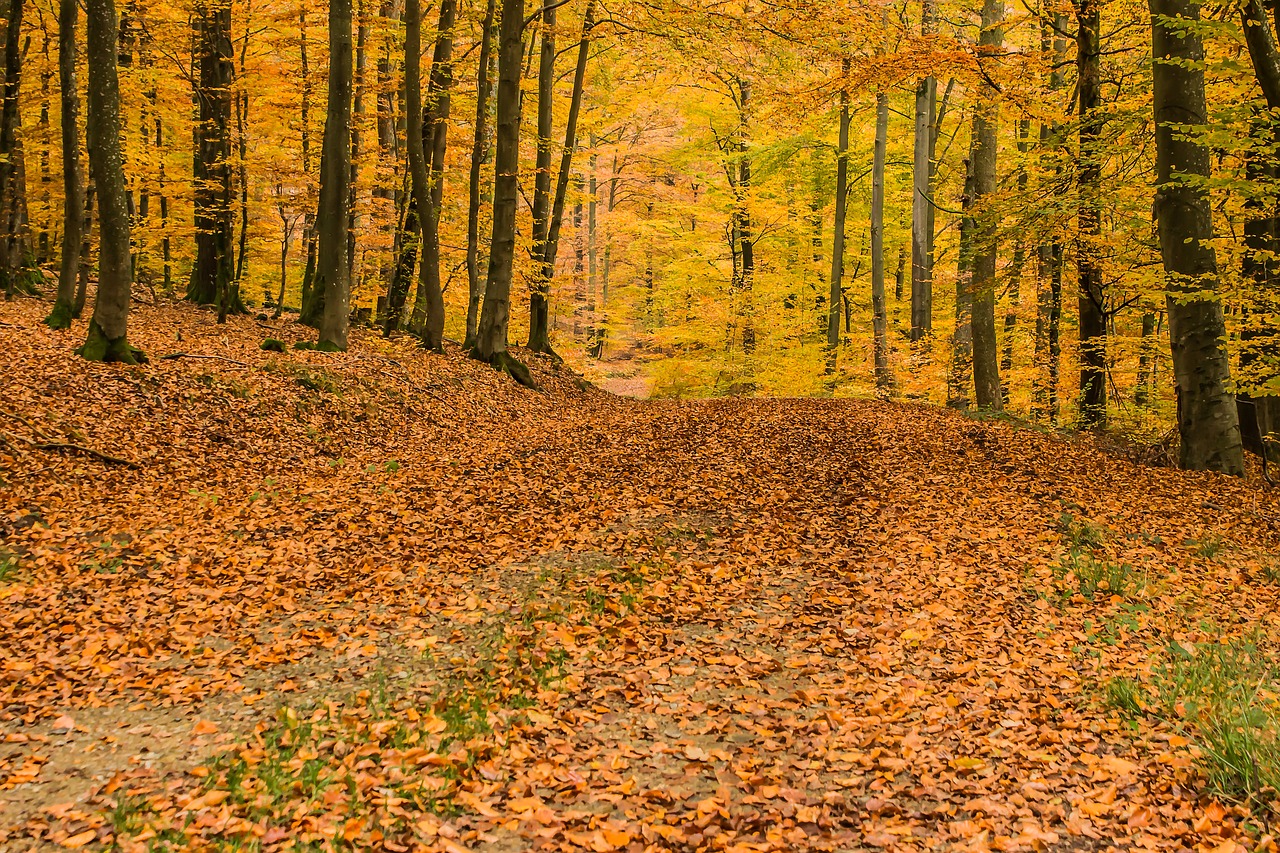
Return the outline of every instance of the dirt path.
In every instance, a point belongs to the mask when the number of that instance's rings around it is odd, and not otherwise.
[[[460,359],[425,359],[410,346],[361,340],[344,361],[307,353],[281,360],[254,350],[258,329],[229,327],[223,349],[248,367],[175,362],[131,371],[82,365],[27,315],[15,314],[22,355],[4,390],[30,425],[148,460],[140,471],[111,470],[114,499],[101,502],[102,466],[70,455],[4,457],[3,548],[15,557],[0,584],[0,846],[12,851],[66,846],[510,850],[1082,849],[1112,847],[1231,850],[1248,836],[1247,811],[1203,797],[1194,743],[1154,717],[1126,715],[1104,700],[1111,678],[1147,678],[1154,650],[1211,619],[1223,633],[1273,632],[1276,498],[1239,483],[1133,467],[1089,446],[933,409],[846,401],[638,402],[579,391],[569,377],[544,374],[545,395],[529,394]],[[1064,512],[1108,530],[1107,548],[1146,579],[1129,594],[1082,596],[1064,572]],[[165,333],[201,340],[203,317],[156,313],[143,348],[163,351]],[[88,420],[86,403],[119,416]]]

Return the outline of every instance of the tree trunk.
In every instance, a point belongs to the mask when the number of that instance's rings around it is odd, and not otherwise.
[[[1221,305],[1216,296],[1218,281],[1209,193],[1203,182],[1210,176],[1209,150],[1200,141],[1182,135],[1182,126],[1203,126],[1207,121],[1201,35],[1194,25],[1199,19],[1199,6],[1192,0],[1149,0],[1153,32],[1153,103],[1155,124],[1157,187],[1155,205],[1166,282],[1172,354],[1177,392],[1182,468],[1243,475],[1243,452],[1235,400],[1229,391],[1230,373],[1225,347],[1225,325]]]
[[[753,299],[756,237],[751,214],[752,160],[750,156],[748,139],[751,101],[751,82],[740,78],[737,80],[739,95],[738,163],[737,203],[735,207],[735,215],[737,219],[742,263],[741,269],[739,314],[742,321],[742,352],[748,356],[756,350],[756,340]]]
[[[876,97],[876,117],[873,162],[871,213],[871,228],[872,302],[874,353],[874,370],[877,388],[883,393],[888,393],[893,387],[893,377],[890,369],[885,286],[884,240],[883,230],[884,226],[885,165],[888,122],[888,93],[880,90]]]
[[[350,285],[346,235],[349,203],[352,109],[352,0],[331,0],[329,15],[330,68],[328,78],[328,100],[323,143],[319,206],[317,218],[317,251],[316,274],[312,287],[323,294],[323,306],[318,335],[318,347],[330,351],[346,351],[348,340]]]
[[[488,273],[476,344],[472,351],[472,356],[510,374],[523,384],[533,386],[533,380],[527,368],[507,352],[507,342],[510,307],[510,294],[516,237],[516,218],[518,191],[521,64],[524,7],[523,0],[502,0],[502,15],[499,35],[497,111],[495,143],[495,177],[492,234]]]
[[[89,0],[86,4],[87,54],[89,74],[87,136],[91,167],[97,187],[100,231],[99,285],[86,341],[79,353],[90,361],[118,361],[134,364],[144,359],[141,353],[130,346],[127,339],[127,323],[131,297],[132,275],[130,252],[130,229],[120,133],[120,100],[117,67],[117,34],[114,0]]]
[[[966,171],[960,223],[955,302],[955,326],[952,339],[952,361],[949,376],[947,406],[965,410],[971,403],[970,391],[973,374],[973,285],[974,239],[977,228],[972,211],[975,184],[974,147],[965,162]]]
[[[422,117],[423,170],[427,177],[424,194],[419,197],[419,217],[422,224],[422,237],[418,292],[415,300],[413,329],[420,336],[424,346],[433,351],[442,351],[445,319],[442,282],[440,272],[440,249],[439,228],[443,197],[443,176],[447,139],[447,123],[450,107],[450,93],[453,77],[452,62],[453,30],[457,7],[456,0],[442,0],[437,38],[433,56],[427,102]],[[416,120],[417,112],[410,110],[410,125]]]
[[[585,12],[565,133],[565,141],[560,165],[543,258],[543,268],[548,276],[548,282],[553,277],[572,166],[572,160],[577,144],[577,124],[584,92],[586,67],[589,51],[591,30],[594,26],[595,0],[588,0]]]
[[[1014,356],[1014,340],[1022,289],[1022,280],[1026,259],[1026,243],[1020,236],[1014,245],[1008,300],[1005,313],[1000,371],[1005,378],[1001,388],[1003,405],[1007,406],[1009,402],[1010,386],[1009,378],[1013,368]],[[1029,178],[1026,166],[1026,158],[1030,151],[1030,119],[1021,119],[1017,124],[1017,148],[1020,156],[1017,168],[1017,185],[1019,198],[1026,199],[1029,183]]]
[[[850,128],[850,99],[847,83],[840,90],[840,112],[837,151],[834,227],[832,242],[832,259],[829,283],[827,336],[827,373],[835,371],[840,339],[840,310],[843,288],[845,237],[847,213],[848,178],[848,155]],[[846,79],[850,69],[850,61],[846,58],[842,64],[842,74]]]
[[[482,29],[477,75],[477,105],[470,165],[468,202],[467,239],[468,304],[464,348],[469,350],[475,345],[481,304],[484,290],[480,269],[480,221],[483,165],[488,156],[489,140],[487,127],[489,106],[492,94],[492,81],[489,71],[493,43],[495,36],[496,0],[487,0]]]
[[[199,77],[194,93],[198,106],[198,121],[194,130],[196,138],[196,156],[194,164],[194,193],[196,258],[186,298],[199,304],[217,305],[219,322],[224,322],[228,313],[239,306],[232,306],[232,283],[234,279],[234,240],[231,168],[231,134],[233,58],[231,35],[231,3],[226,0],[208,0],[196,6]]]
[[[383,333],[389,335],[399,329],[404,321],[404,309],[417,264],[421,232],[417,210],[416,198],[411,190],[404,193],[404,215],[398,218],[398,227],[395,258],[395,267],[388,295],[387,314]]]
[[[249,116],[249,93],[244,83],[246,72],[252,5],[248,3],[245,10],[245,34],[240,53],[240,75],[241,85],[237,91],[236,105],[238,162],[237,166],[239,190],[240,223],[237,260],[235,268],[234,297],[237,303],[241,302],[241,290],[247,267],[247,251],[249,224],[248,159],[248,137],[247,128]]]
[[[347,261],[352,287],[356,287],[360,279],[358,272],[360,268],[357,262],[357,236],[362,228],[358,206],[359,171],[362,155],[362,141],[361,130],[365,114],[364,94],[366,85],[368,28],[365,1],[361,0],[357,6],[354,79],[353,116],[350,139],[351,158],[349,167],[347,247]]]
[[[59,79],[60,83],[64,204],[64,217],[58,292],[56,302],[45,323],[56,329],[69,328],[76,312],[75,307],[77,276],[80,260],[84,220],[84,205],[79,146],[79,93],[76,71],[76,34],[78,11],[78,0],[59,0]]]
[[[975,109],[973,128],[973,202],[976,212],[973,239],[972,283],[972,334],[975,401],[979,408],[998,411],[1002,408],[995,315],[998,250],[999,210],[991,198],[997,190],[998,106],[991,91],[985,91]],[[982,30],[979,40],[979,62],[995,60],[1003,42],[1002,22],[1004,14],[1003,0],[984,0],[982,15]]]
[[[0,109],[0,216],[2,220],[2,239],[3,256],[0,271],[6,299],[12,299],[18,289],[28,293],[31,289],[25,278],[27,259],[23,247],[24,194],[20,135],[19,96],[23,53],[21,38],[25,0],[9,0],[4,61],[3,105]]]
[[[1246,308],[1246,321],[1241,331],[1240,382],[1243,390],[1238,392],[1242,435],[1256,434],[1259,453],[1269,462],[1280,462],[1280,445],[1273,433],[1280,425],[1280,396],[1264,393],[1277,377],[1280,348],[1273,320],[1277,309],[1276,286],[1280,264],[1280,223],[1273,198],[1248,198],[1246,202],[1247,220],[1244,227],[1245,253],[1242,262],[1242,274],[1253,286]],[[1242,24],[1255,75],[1269,111],[1280,109],[1280,52],[1271,19],[1259,0],[1247,0],[1241,8]],[[1252,185],[1273,185],[1277,175],[1275,160],[1278,141],[1273,117],[1258,111],[1250,130],[1255,141],[1246,166],[1246,177]]]
[[[1100,37],[1101,15],[1099,0],[1077,0],[1077,81],[1079,129],[1078,206],[1079,233],[1076,252],[1079,292],[1080,364],[1080,417],[1082,426],[1089,428],[1105,426],[1106,420],[1106,347],[1107,321],[1104,303],[1105,294],[1097,255],[1102,244],[1102,226],[1100,208],[1102,154],[1100,150],[1103,119],[1099,110],[1101,103],[1101,50]]]
[[[936,135],[934,119],[937,84],[935,76],[926,76],[919,81],[915,95],[913,168],[911,287],[911,341],[918,341],[932,330],[932,255],[931,248],[933,149],[933,140]],[[922,35],[927,39],[936,32],[936,8],[934,0],[924,0],[922,7]]]
[[[551,221],[551,177],[553,105],[556,49],[555,44],[556,4],[544,3],[542,13],[541,47],[538,77],[538,102],[534,196],[532,204],[532,229],[533,281],[530,288],[530,311],[528,348],[535,352],[552,354],[548,312],[552,271],[547,270],[545,264]]]

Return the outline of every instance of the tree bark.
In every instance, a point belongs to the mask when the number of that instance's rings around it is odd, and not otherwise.
[[[79,146],[79,94],[76,70],[76,35],[78,12],[78,0],[59,0],[59,80],[60,84],[64,205],[64,216],[58,292],[54,307],[46,321],[51,328],[69,328],[75,315],[76,289],[84,222],[84,201]]]
[[[873,162],[871,213],[871,234],[872,296],[874,371],[877,388],[883,393],[888,393],[893,387],[893,377],[890,369],[885,286],[884,226],[885,167],[888,121],[888,93],[880,90],[876,97],[876,115]]]
[[[955,303],[955,324],[952,340],[952,358],[949,376],[947,405],[952,408],[965,409],[970,405],[973,353],[973,285],[974,239],[977,226],[972,212],[975,180],[974,149],[972,145],[965,163],[966,171],[959,234]]]
[[[584,91],[586,70],[590,44],[590,35],[594,26],[595,0],[588,0],[584,16],[565,134],[565,140],[555,190],[543,259],[543,268],[550,280],[554,275],[555,266],[574,154],[577,146],[577,127]]]
[[[1087,428],[1103,427],[1106,422],[1106,347],[1107,321],[1104,303],[1105,294],[1097,254],[1101,245],[1102,227],[1100,207],[1102,155],[1100,149],[1103,120],[1099,109],[1101,105],[1101,48],[1100,37],[1101,13],[1099,0],[1077,0],[1077,81],[1079,126],[1078,211],[1079,228],[1076,252],[1079,293],[1080,364],[1080,424]]]
[[[1003,406],[1007,406],[1009,402],[1010,386],[1009,378],[1013,368],[1015,335],[1022,289],[1022,280],[1026,259],[1026,243],[1019,235],[1014,245],[1008,299],[1004,321],[1000,372],[1005,378],[1001,388]],[[1025,159],[1030,151],[1030,119],[1021,119],[1017,124],[1017,148],[1019,155],[1016,180],[1019,197],[1025,199],[1029,185],[1029,177]]]
[[[0,215],[3,219],[3,262],[0,266],[0,274],[6,299],[12,299],[18,290],[30,292],[31,288],[24,278],[29,265],[23,243],[25,193],[20,134],[19,96],[23,54],[21,39],[25,0],[9,0],[4,57],[3,104],[0,108]]]
[[[1203,126],[1207,121],[1203,66],[1204,52],[1200,32],[1183,24],[1199,21],[1199,5],[1193,0],[1149,0],[1153,33],[1153,107],[1155,123],[1157,187],[1155,205],[1166,282],[1172,354],[1178,399],[1178,419],[1181,442],[1180,462],[1184,468],[1242,475],[1244,471],[1241,435],[1235,401],[1229,390],[1230,372],[1225,346],[1225,321],[1217,295],[1218,273],[1212,239],[1212,217],[1209,195],[1202,181],[1210,176],[1209,150],[1199,141],[1181,134],[1184,126]]]
[[[911,283],[911,341],[919,341],[932,330],[932,253],[931,249],[933,150],[933,140],[936,134],[934,119],[937,84],[936,77],[926,76],[919,81],[915,95],[913,167]],[[936,32],[936,0],[922,0],[922,37],[929,38]]]
[[[553,106],[556,50],[555,44],[556,4],[544,3],[542,11],[541,49],[538,76],[538,102],[534,196],[532,204],[533,230],[532,250],[534,275],[530,291],[530,312],[528,348],[535,352],[552,354],[548,313],[552,272],[545,267],[551,220],[551,179]]]
[[[829,283],[827,335],[827,373],[835,371],[840,339],[840,312],[843,287],[844,258],[848,187],[848,153],[851,117],[849,92],[846,83],[840,90],[840,111],[837,150],[834,227],[832,242],[832,259]],[[846,58],[842,63],[842,74],[847,78],[851,62]]]
[[[113,0],[89,0],[86,4],[87,54],[89,73],[87,134],[90,159],[98,194],[100,242],[98,291],[86,341],[80,349],[81,356],[92,361],[117,361],[133,364],[143,360],[142,354],[128,344],[127,325],[131,294],[132,272],[130,253],[130,226],[120,133],[120,101],[117,65],[117,41],[116,14]]]
[[[231,37],[231,3],[226,0],[207,0],[196,5],[199,78],[195,83],[194,95],[198,106],[198,119],[195,129],[194,194],[196,257],[186,298],[199,304],[217,305],[219,322],[224,322],[229,312],[239,306],[232,306],[232,285],[234,278],[234,238],[231,169],[231,139],[233,48]]]
[[[508,353],[507,342],[510,307],[510,294],[516,237],[516,213],[518,196],[520,91],[524,5],[522,0],[502,0],[498,56],[499,65],[495,146],[495,179],[491,246],[487,280],[475,347],[471,351],[473,357],[508,373],[523,384],[533,386],[533,380],[526,367]]]
[[[345,351],[348,343],[350,284],[346,236],[349,202],[353,79],[352,0],[330,0],[329,21],[330,63],[326,120],[323,141],[320,194],[317,221],[317,252],[316,275],[312,287],[322,292],[324,302],[319,326],[318,347],[330,351]]]
[[[480,271],[480,221],[483,165],[488,156],[489,140],[487,125],[493,84],[489,72],[493,43],[495,38],[496,0],[487,0],[485,15],[483,20],[477,74],[477,104],[470,164],[467,231],[468,304],[464,348],[469,350],[475,345],[484,286]]]
[[[973,203],[975,211],[975,225],[973,238],[972,285],[972,346],[975,401],[978,408],[998,411],[1002,408],[995,315],[998,250],[999,210],[991,199],[997,188],[998,111],[993,91],[987,90],[981,96],[981,101],[975,108],[973,124]],[[979,63],[985,58],[993,61],[1003,44],[1002,22],[1004,14],[1003,0],[984,0],[982,14],[982,30],[979,40]]]
[[[457,5],[455,0],[442,0],[437,37],[433,55],[427,102],[421,113],[422,168],[426,181],[418,198],[419,217],[422,227],[422,235],[418,290],[415,300],[412,326],[425,347],[433,351],[442,351],[445,318],[440,266],[439,228],[443,197],[444,160],[447,142],[447,123],[450,107],[450,93],[453,77],[452,65],[453,31]],[[410,125],[417,121],[418,111],[408,108]],[[409,143],[411,154],[414,146]]]

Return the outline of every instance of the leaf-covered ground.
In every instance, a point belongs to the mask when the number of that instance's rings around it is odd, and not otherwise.
[[[350,354],[261,351],[263,337],[303,340],[303,328],[239,317],[223,328],[191,307],[140,308],[132,340],[154,359],[139,369],[86,364],[71,353],[79,333],[52,333],[38,323],[46,306],[29,300],[0,307],[7,362],[0,390],[0,848],[512,850],[1205,849],[1271,848],[1269,791],[1239,803],[1215,779],[1193,712],[1169,690],[1169,648],[1194,656],[1220,638],[1245,637],[1264,651],[1277,633],[1277,497],[1256,484],[1136,466],[1093,445],[930,408],[847,400],[731,400],[665,404],[616,398],[539,362],[537,394],[461,357],[425,356],[412,343],[356,334]],[[134,464],[133,468],[66,446],[79,445]]]

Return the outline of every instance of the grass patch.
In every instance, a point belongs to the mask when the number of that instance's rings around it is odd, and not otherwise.
[[[18,555],[14,552],[5,548],[0,548],[0,583],[7,583],[16,580],[20,569],[20,561]]]
[[[1147,582],[1145,574],[1130,563],[1114,559],[1107,548],[1113,534],[1109,529],[1088,519],[1065,512],[1059,518],[1059,528],[1068,552],[1054,568],[1055,582],[1063,595],[1078,593],[1091,601],[1101,594],[1109,596],[1117,595],[1127,599],[1137,596],[1145,590]]]
[[[1270,651],[1260,645],[1260,634],[1233,639],[1195,643],[1170,642],[1153,669],[1149,686],[1126,678],[1114,678],[1105,685],[1105,704],[1129,715],[1152,714],[1185,729],[1199,747],[1207,792],[1224,800],[1244,804],[1269,821],[1280,817],[1280,744],[1277,734],[1280,717],[1280,687]]]

